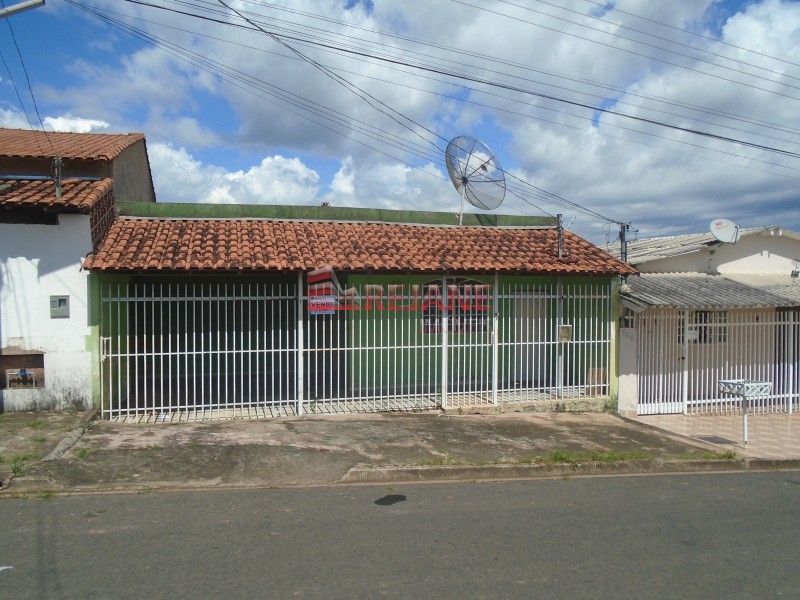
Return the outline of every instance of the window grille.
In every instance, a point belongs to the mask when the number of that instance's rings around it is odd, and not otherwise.
[[[690,314],[688,328],[688,342],[694,344],[719,344],[726,343],[728,339],[728,315],[727,311],[692,311]],[[684,342],[684,324],[679,321],[678,328],[678,343],[682,345]]]

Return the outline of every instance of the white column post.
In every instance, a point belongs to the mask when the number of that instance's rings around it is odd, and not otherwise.
[[[296,415],[301,416],[304,410],[303,404],[304,396],[304,381],[305,377],[304,370],[304,325],[305,315],[303,299],[304,295],[303,291],[304,279],[303,272],[298,270],[297,291],[296,318],[296,374],[297,378],[296,385],[297,389],[296,406]]]
[[[749,406],[748,397],[746,391],[741,396],[742,400],[741,404],[743,413],[743,437],[744,447],[747,448],[748,444],[748,410]]]
[[[688,354],[689,344],[689,311],[683,310],[681,313],[683,321],[683,325],[682,372],[682,388],[681,392],[682,396],[681,400],[683,408],[683,413],[684,415],[688,414],[688,366],[689,358]]]
[[[564,343],[561,338],[561,331],[563,324],[563,313],[564,309],[563,302],[563,287],[561,277],[558,276],[556,290],[557,296],[556,335],[557,345],[556,368],[556,396],[560,399],[563,395],[564,361]]]
[[[498,329],[499,321],[499,277],[497,272],[495,272],[493,285],[492,308],[492,329],[491,333],[492,347],[492,403],[496,405],[498,403],[498,399],[499,341]]]
[[[788,313],[789,316],[788,329],[786,336],[787,340],[787,358],[785,368],[787,379],[787,388],[788,414],[791,415],[793,411],[794,381],[794,355],[793,351],[794,347],[794,310],[789,310]]]
[[[447,311],[448,303],[447,280],[446,276],[442,276],[442,292],[441,296],[442,300],[443,308],[440,315],[441,341],[442,346],[441,351],[442,360],[441,375],[441,403],[442,409],[447,408],[448,369],[448,309]]]

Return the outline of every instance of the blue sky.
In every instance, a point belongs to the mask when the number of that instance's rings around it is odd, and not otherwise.
[[[563,215],[570,228],[599,244],[616,236],[619,221],[630,222],[642,238],[705,230],[712,219],[726,217],[745,227],[778,224],[800,231],[800,211],[796,210],[800,172],[797,117],[800,99],[800,3],[776,0],[745,2],[617,0],[603,3],[586,0],[457,0],[295,0],[226,2],[239,14],[215,1],[147,0],[146,5],[118,0],[48,0],[47,5],[0,21],[0,126],[44,128],[102,132],[142,131],[146,136],[159,201],[317,204],[457,211],[460,200],[445,172],[443,153],[448,140],[458,135],[475,136],[491,147],[508,173],[509,191],[498,213]]]

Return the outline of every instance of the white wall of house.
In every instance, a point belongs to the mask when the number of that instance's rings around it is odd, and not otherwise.
[[[635,265],[642,273],[661,273],[676,272],[722,274],[780,274],[789,275],[800,260],[800,242],[794,234],[772,235],[766,232],[743,237],[735,244],[722,244],[678,256],[651,261]]]
[[[636,327],[621,327],[619,331],[619,366],[618,411],[624,416],[635,416],[637,411],[638,395],[637,331]]]
[[[91,354],[87,349],[87,338],[89,334],[88,273],[80,269],[84,257],[91,249],[90,221],[88,215],[59,215],[59,225],[0,224],[0,345],[7,354],[9,348],[40,352],[44,355],[44,387],[2,390],[3,409],[7,411],[24,410],[54,410],[72,407],[82,409],[90,408],[92,403]],[[50,318],[50,296],[69,296],[69,318]]]

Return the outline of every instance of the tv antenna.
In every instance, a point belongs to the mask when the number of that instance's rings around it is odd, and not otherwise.
[[[493,153],[486,145],[474,138],[467,136],[459,136],[450,141],[445,152],[445,160],[448,173],[454,186],[461,196],[461,208],[459,214],[459,227],[463,222],[464,204],[465,200],[477,208],[485,210],[495,210],[503,201],[506,190],[505,175],[499,162]]]
[[[738,240],[740,236],[740,229],[738,225],[727,219],[716,219],[710,223],[710,231],[717,240],[723,243],[730,243],[735,244]]]

